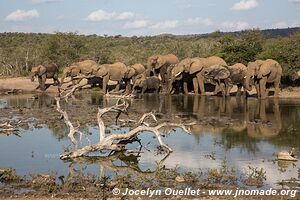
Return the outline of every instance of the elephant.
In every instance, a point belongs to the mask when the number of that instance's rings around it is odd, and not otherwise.
[[[265,60],[257,60],[253,62],[249,62],[248,65],[246,74],[245,79],[245,86],[248,91],[252,91],[252,84],[254,84],[256,88],[258,98],[265,99],[268,95],[268,93],[266,89],[266,84],[268,83],[272,83],[274,84],[275,92],[273,96],[278,97],[280,89],[280,82],[282,74],[282,68],[280,64],[276,61],[272,59],[269,59]]]
[[[126,74],[125,72],[125,77],[128,79],[132,78],[131,79],[134,86],[135,81],[137,76],[145,72],[146,70],[144,66],[142,64],[138,63],[130,66],[128,66],[128,68]]]
[[[150,69],[154,71],[154,75],[159,76],[160,76],[163,87],[162,89],[164,90],[168,89],[166,88],[167,86],[169,81],[171,68],[178,63],[179,63],[179,60],[177,56],[173,54],[168,54],[164,55],[154,55],[148,58],[148,64]]]
[[[229,96],[230,94],[230,90],[232,89],[233,85],[237,85],[237,91],[236,96],[241,96],[241,90],[243,86],[244,93],[242,93],[246,96],[245,78],[247,70],[247,68],[244,64],[240,63],[236,63],[236,64],[226,67],[229,69],[230,73],[230,83],[228,86],[227,90],[227,94],[225,95]]]
[[[34,77],[37,76],[38,78],[39,86],[36,88],[40,88],[42,91],[46,91],[45,84],[47,78],[52,78],[54,81],[54,85],[60,85],[60,83],[58,79],[58,67],[56,64],[52,63],[53,64],[45,65],[39,65],[35,67],[32,68],[31,73],[31,81],[34,81]]]
[[[171,71],[171,80],[169,84],[169,92],[173,91],[172,90],[172,85],[175,80],[179,80],[183,79],[184,81],[183,83],[184,93],[188,93],[187,84],[188,83],[184,80],[191,80],[192,78],[195,95],[196,93],[197,95],[200,87],[200,89],[201,95],[205,95],[204,83],[205,81],[205,69],[210,67],[216,64],[225,65],[227,65],[225,61],[221,58],[217,56],[210,56],[212,57],[204,58],[198,58],[200,57],[192,58],[187,58],[182,60],[181,62],[174,66],[174,67]],[[215,90],[216,91],[217,90],[217,86]]]
[[[138,88],[142,88],[141,94],[142,93],[143,95],[146,91],[147,90],[153,90],[157,93],[159,92],[160,86],[160,80],[159,78],[155,76],[147,77],[143,75],[139,75],[136,79],[135,83],[133,87],[133,93],[135,93],[137,89]]]
[[[72,83],[72,85],[75,85],[74,77],[78,76],[80,74],[87,75],[91,75],[93,72],[93,70],[97,64],[95,61],[91,60],[86,60],[84,61],[83,61],[71,64],[70,66],[65,68],[63,71],[63,75],[61,79],[61,84],[63,84],[66,77],[71,77]]]
[[[210,80],[208,81],[215,85],[220,89],[221,89],[222,95],[225,96],[227,95],[227,86],[229,85],[230,79],[230,73],[229,69],[225,66],[219,64],[213,65],[212,66],[204,69],[204,73],[206,78]],[[217,91],[214,92],[217,93]]]
[[[129,91],[130,79],[132,77],[131,75],[129,76],[130,73],[127,72],[131,69],[128,69],[128,68],[125,64],[120,62],[118,62],[111,64],[107,64],[99,65],[93,68],[93,75],[94,75],[103,79],[103,92],[106,93],[107,91],[107,85],[110,79],[112,81],[117,81],[117,85],[114,91],[119,91],[121,81],[125,81],[126,87],[126,92],[128,92]]]
[[[241,63],[237,63],[231,66],[226,66],[218,64],[206,69],[205,72],[205,76],[210,78],[216,85],[218,85],[222,92],[223,96],[229,96],[230,94],[230,90],[232,89],[233,85],[237,85],[238,88],[236,96],[240,96],[241,94],[241,88],[244,87],[244,91],[245,89],[245,77],[247,69],[247,67]],[[244,92],[245,95],[245,91]]]

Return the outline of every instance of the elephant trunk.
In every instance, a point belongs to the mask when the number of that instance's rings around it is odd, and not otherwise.
[[[168,94],[171,94],[173,89],[173,84],[175,80],[174,76],[173,78],[172,76],[169,82],[168,89]]]
[[[31,81],[32,82],[33,82],[35,77],[35,73],[31,73],[30,77]]]
[[[246,90],[251,91],[252,90],[252,86],[250,85],[250,81],[251,77],[249,73],[249,76],[248,73],[245,79],[245,86]]]
[[[65,77],[66,79],[66,75],[65,72],[61,78],[61,81],[60,81],[62,85],[64,82]]]

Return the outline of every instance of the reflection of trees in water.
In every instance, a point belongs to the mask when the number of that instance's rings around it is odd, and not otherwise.
[[[300,105],[293,101],[287,101],[287,107],[285,103],[284,102],[280,108],[281,115],[282,121],[282,127],[283,127],[278,136],[270,139],[269,142],[277,146],[283,146],[296,147],[300,148],[300,142],[299,144],[300,138],[300,131],[299,133],[300,127]]]
[[[59,140],[67,138],[68,129],[64,123],[63,123],[59,120],[50,120],[46,121],[46,123],[47,128],[51,131],[51,132],[53,136]]]
[[[244,150],[245,150],[249,153],[255,154],[260,151],[257,145],[259,141],[258,139],[249,137],[249,136],[246,129],[238,133],[229,129],[225,129],[221,135],[221,139],[220,143],[224,145],[225,150],[228,150],[235,147],[239,147],[241,152]]]

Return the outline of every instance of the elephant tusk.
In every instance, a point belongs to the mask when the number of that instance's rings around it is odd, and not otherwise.
[[[178,72],[179,73],[175,74],[175,77],[179,76],[182,72]]]

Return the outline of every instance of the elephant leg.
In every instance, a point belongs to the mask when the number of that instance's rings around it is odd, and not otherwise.
[[[257,94],[257,97],[260,98],[261,94],[260,90],[260,86],[259,83],[256,83],[255,86]]]
[[[239,97],[241,96],[241,89],[242,87],[239,83],[237,86],[237,91],[236,96]]]
[[[197,94],[199,94],[198,87],[198,82],[196,77],[194,77],[193,80],[194,93]]]
[[[226,96],[226,94],[225,84],[224,83],[220,83],[220,86],[219,86],[221,90],[223,98],[224,97]]]
[[[114,90],[114,92],[118,92],[120,89],[120,82],[118,82]]]
[[[131,86],[130,81],[126,81],[125,83],[126,85],[125,94],[130,94],[131,90]]]
[[[213,95],[217,95],[220,91],[222,92],[219,84],[217,83],[215,86],[215,88],[213,92]]]
[[[103,88],[102,89],[104,94],[106,94],[107,90],[107,86],[109,79],[108,75],[107,77],[106,75],[103,79]]]
[[[246,86],[242,86],[243,90],[243,98],[246,98],[248,93],[245,87]]]
[[[159,86],[158,84],[155,88],[155,93],[158,94],[159,92]]]
[[[234,85],[230,84],[227,86],[226,92],[226,96],[230,96],[230,92],[233,86]]]
[[[53,83],[54,86],[59,85],[60,85],[60,83],[57,75],[53,76],[54,85]]]
[[[42,75],[41,80],[41,85],[40,89],[43,91],[45,91],[46,87],[45,89],[46,75]]]
[[[266,90],[266,79],[262,78],[259,82],[260,92],[260,97],[261,99],[265,99],[267,97]]]
[[[280,80],[281,79],[277,80],[274,82],[274,86],[275,90],[274,97],[279,97],[280,87]]]
[[[188,84],[185,80],[183,83],[183,86],[184,94],[188,94]]]
[[[147,89],[147,86],[143,86],[142,89],[142,94],[144,94]]]
[[[197,74],[198,86],[200,89],[201,95],[206,95],[205,92],[204,82],[204,78],[201,74]],[[198,88],[197,89],[198,91]]]
[[[41,88],[42,82],[42,78],[38,76],[38,79],[39,85],[35,88],[36,90]]]

